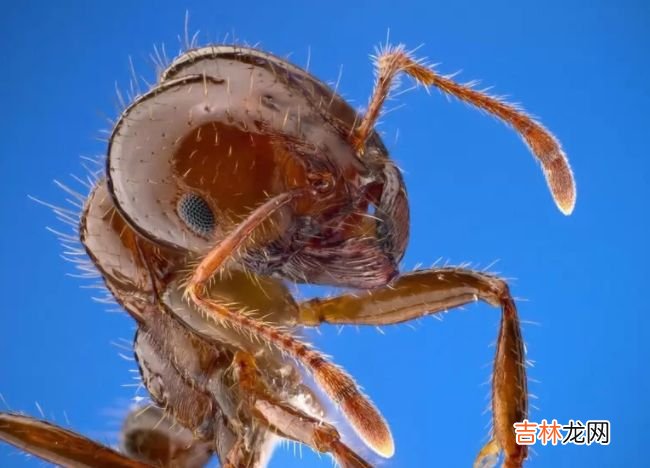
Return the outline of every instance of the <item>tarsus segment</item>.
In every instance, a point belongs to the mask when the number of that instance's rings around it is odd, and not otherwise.
[[[527,418],[528,402],[524,347],[516,307],[507,285],[502,279],[484,273],[458,268],[439,268],[410,273],[398,278],[391,286],[352,295],[344,295],[324,300],[316,299],[300,304],[300,324],[315,326],[323,323],[366,325],[386,325],[404,322],[464,305],[479,299],[502,309],[502,315],[493,370],[492,387],[493,438],[481,451],[476,460],[476,466],[486,466],[502,449],[505,455],[504,467],[520,467],[527,455],[527,447],[516,444],[513,424]]]

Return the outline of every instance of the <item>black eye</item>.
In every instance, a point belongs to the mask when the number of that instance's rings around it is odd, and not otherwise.
[[[179,216],[190,229],[197,234],[204,237],[208,237],[213,233],[216,223],[214,214],[206,201],[198,195],[191,193],[185,193],[179,200],[177,204],[177,212]]]

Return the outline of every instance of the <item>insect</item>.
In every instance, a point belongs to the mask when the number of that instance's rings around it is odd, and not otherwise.
[[[433,87],[496,116],[517,131],[541,164],[551,192],[561,212],[571,214],[576,199],[573,175],[557,140],[540,124],[515,107],[441,75],[400,46],[381,49],[375,57],[376,83],[366,110],[360,115],[330,88],[304,70],[276,56],[248,47],[217,45],[188,50],[171,62],[148,91],[136,97],[122,112],[109,139],[105,167],[85,202],[79,224],[79,238],[112,295],[138,324],[133,346],[143,383],[156,406],[131,413],[124,425],[122,454],[50,423],[13,413],[0,413],[0,438],[53,463],[74,466],[203,466],[213,454],[224,467],[265,467],[275,438],[294,440],[331,455],[340,466],[354,468],[372,466],[343,441],[338,429],[324,419],[324,404],[313,387],[318,387],[338,408],[362,441],[380,456],[390,458],[396,449],[388,424],[351,376],[302,339],[299,328],[331,324],[384,325],[404,322],[480,300],[502,309],[492,381],[493,433],[477,457],[476,465],[494,464],[501,453],[506,467],[523,466],[527,448],[516,443],[513,424],[527,417],[527,386],[524,351],[516,307],[505,281],[492,275],[463,268],[434,268],[400,274],[397,266],[405,251],[409,233],[409,207],[404,182],[374,127],[398,74],[406,74],[420,84]],[[289,292],[286,282],[333,285],[355,289],[358,293],[298,302]]]

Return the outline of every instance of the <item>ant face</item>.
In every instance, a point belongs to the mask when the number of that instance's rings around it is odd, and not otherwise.
[[[159,84],[124,111],[111,136],[108,161],[108,187],[121,214],[135,230],[155,244],[200,255],[213,247],[254,208],[279,193],[293,193],[292,200],[275,213],[249,241],[256,245],[245,252],[244,264],[257,273],[278,274],[294,281],[333,284],[367,288],[386,284],[397,272],[397,264],[404,251],[408,234],[408,206],[402,178],[391,162],[378,136],[374,133],[365,146],[362,159],[351,143],[357,113],[329,88],[310,75],[283,60],[258,51],[234,47],[204,48],[181,57],[164,73]]]

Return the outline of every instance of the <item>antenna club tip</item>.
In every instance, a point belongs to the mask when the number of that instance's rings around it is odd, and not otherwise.
[[[378,411],[366,398],[352,397],[343,401],[341,405],[345,415],[359,437],[363,440],[366,445],[383,458],[391,458],[395,452],[395,444],[389,426]]]
[[[372,448],[377,452],[377,454],[384,458],[392,458],[395,452],[395,445],[392,436],[389,431],[387,440],[383,441],[384,442],[380,444]]]
[[[544,167],[544,171],[550,191],[558,208],[564,215],[568,216],[572,214],[574,210],[576,201],[576,186],[573,174],[569,165],[565,157],[555,159],[552,163]]]
[[[557,205],[559,209],[565,216],[569,216],[573,213],[575,205],[575,199],[573,199],[568,201],[562,202],[558,202]]]
[[[575,207],[576,199],[575,185],[572,185],[570,191],[559,196],[554,196],[555,201],[558,208],[565,216],[570,216],[573,212]]]

